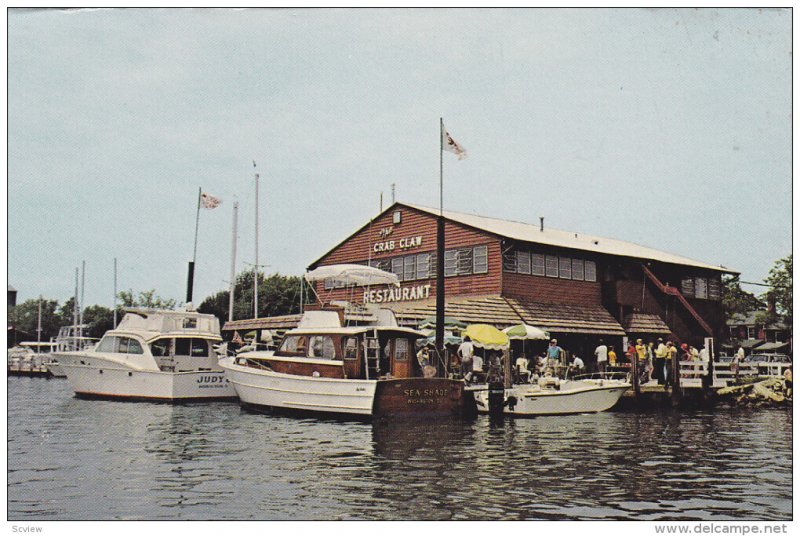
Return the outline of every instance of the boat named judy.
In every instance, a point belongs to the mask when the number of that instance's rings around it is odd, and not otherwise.
[[[219,322],[215,316],[189,310],[179,311],[152,309],[129,309],[118,326],[107,332],[95,347],[72,352],[58,352],[54,354],[77,396],[85,398],[102,398],[180,402],[196,400],[210,400],[235,399],[236,394],[219,365],[214,345],[221,342]]]

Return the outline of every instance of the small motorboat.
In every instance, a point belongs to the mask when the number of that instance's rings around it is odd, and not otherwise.
[[[540,377],[531,383],[515,385],[503,390],[502,410],[504,414],[518,416],[537,416],[603,412],[613,407],[632,385],[625,379],[593,378],[563,380],[556,377]],[[485,386],[474,390],[474,396],[479,413],[490,413],[490,389]]]

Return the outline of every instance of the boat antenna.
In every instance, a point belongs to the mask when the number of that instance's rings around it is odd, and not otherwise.
[[[228,320],[232,322],[234,314],[234,299],[236,275],[235,271],[236,269],[237,230],[238,211],[239,205],[238,201],[235,201],[233,205],[233,219],[232,242],[232,250],[231,271],[229,297],[229,311]]]

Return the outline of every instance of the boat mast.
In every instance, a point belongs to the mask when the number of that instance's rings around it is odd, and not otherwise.
[[[255,172],[255,260],[253,269],[254,300],[253,304],[254,306],[254,314],[253,319],[258,318],[258,269],[259,265],[258,258],[258,247],[259,237],[258,233],[259,229],[258,221],[259,209],[258,211],[259,197],[259,174]],[[256,162],[253,160],[254,170],[256,167]]]
[[[114,258],[114,264],[113,262],[114,270],[114,288],[113,309],[114,307],[113,314],[113,327],[116,328],[117,324],[117,258]]]
[[[79,332],[79,337],[83,337],[83,332],[82,332],[84,321],[84,310],[82,306],[84,302],[85,284],[85,269],[86,261],[84,260],[82,261],[81,284],[80,311],[79,326],[78,328]]]
[[[41,333],[42,329],[41,325],[42,313],[42,297],[40,294],[39,298],[38,309],[38,316],[37,339],[37,352],[41,352],[41,347],[39,346],[41,342]]]
[[[76,266],[75,273],[75,292],[74,296],[73,319],[73,327],[72,331],[73,343],[73,347],[77,349],[77,327],[79,324],[79,313],[78,290],[78,281],[79,271]]]
[[[236,273],[235,275],[236,263],[237,236],[238,202],[234,202],[233,209],[233,220],[232,243],[232,255],[230,281],[229,302],[229,321],[233,321],[234,307],[234,301],[235,283]]]

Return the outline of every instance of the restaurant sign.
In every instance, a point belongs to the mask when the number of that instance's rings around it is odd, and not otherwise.
[[[430,296],[431,284],[421,285],[365,291],[363,297],[363,303],[382,303],[402,301],[410,301],[428,298]]]

